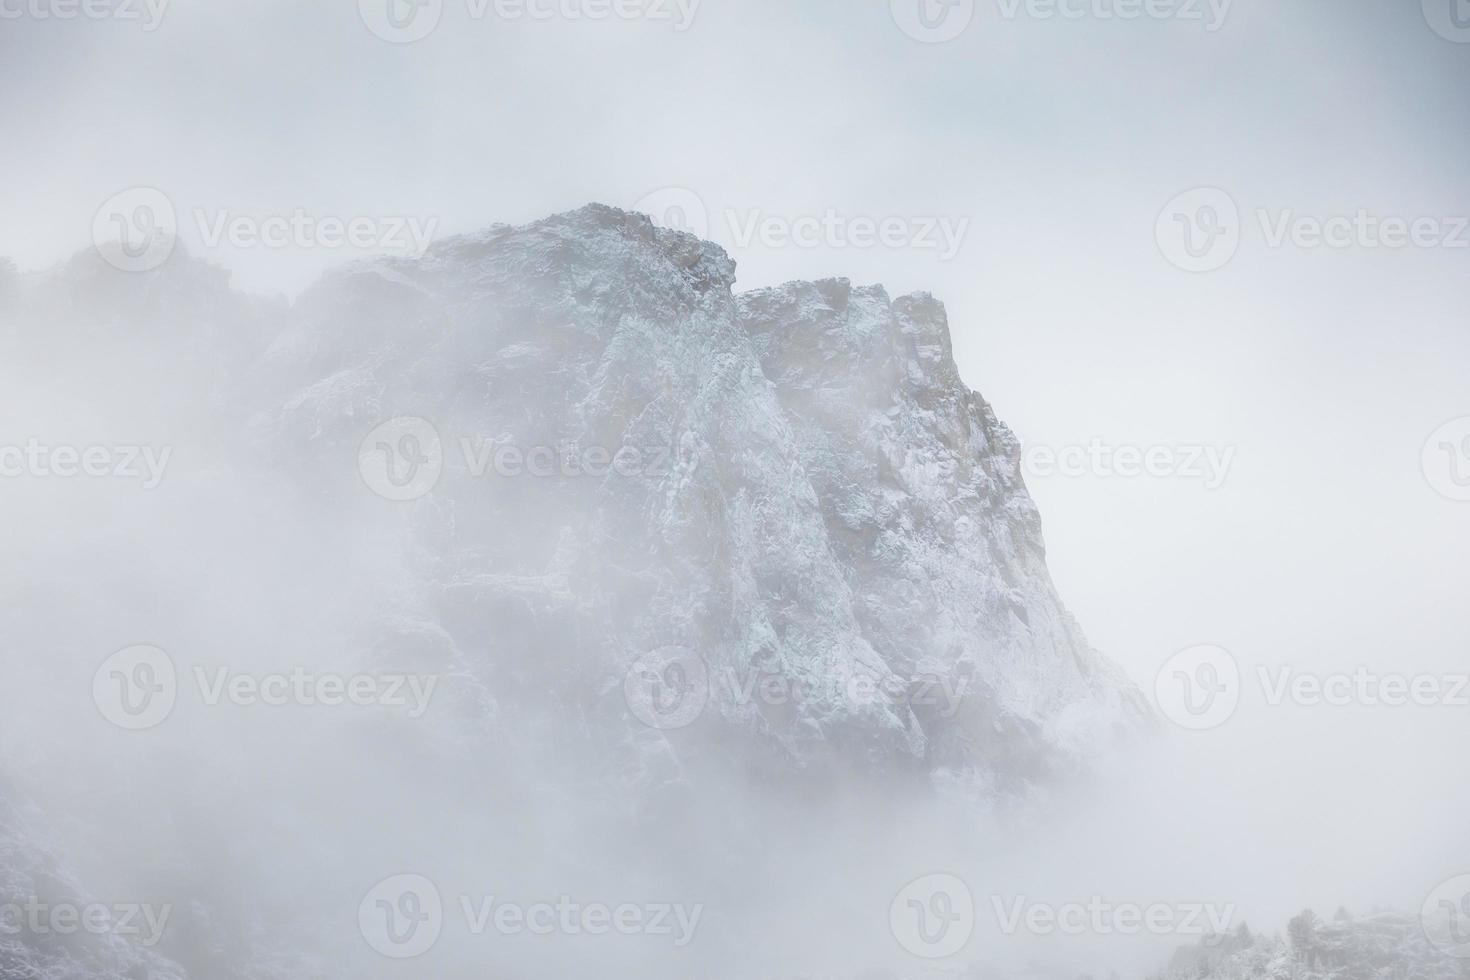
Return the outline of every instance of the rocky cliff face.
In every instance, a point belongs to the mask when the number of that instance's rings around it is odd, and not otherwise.
[[[1017,440],[956,372],[943,306],[924,294],[891,300],[880,287],[854,288],[840,279],[733,295],[734,265],[718,247],[615,209],[594,206],[526,226],[438,243],[421,261],[378,260],[330,277],[299,302],[294,323],[266,356],[280,406],[258,419],[265,444],[286,447],[303,466],[337,466],[319,479],[347,493],[353,477],[340,462],[378,422],[406,415],[430,421],[441,442],[444,477],[404,514],[428,560],[404,616],[442,628],[455,651],[486,650],[479,658],[453,655],[503,705],[547,697],[614,724],[627,717],[622,678],[653,650],[691,651],[702,663],[699,719],[658,737],[692,746],[734,729],[783,765],[853,764],[957,777],[1009,792],[1077,766],[1091,746],[1139,726],[1147,712],[1134,688],[1089,647],[1059,601],[1046,570],[1039,518],[1019,476]],[[541,476],[505,471],[493,461],[529,458],[536,449],[558,458]],[[588,454],[638,462],[597,472]]]
[[[70,972],[42,963],[21,976],[171,975],[320,976],[366,950],[356,933],[310,934],[361,898],[360,870],[484,868],[485,880],[543,895],[582,880],[580,865],[631,852],[594,890],[645,875],[668,894],[726,898],[733,923],[710,963],[744,950],[746,933],[780,926],[783,909],[761,889],[726,888],[761,854],[775,882],[787,853],[761,837],[768,830],[830,836],[830,824],[786,811],[764,825],[741,808],[744,783],[712,777],[739,771],[790,788],[875,780],[906,792],[869,794],[864,804],[951,790],[982,808],[1026,799],[1149,722],[1142,696],[1083,639],[1048,578],[1039,518],[1020,478],[1016,438],[958,375],[941,304],[835,280],[734,293],[735,265],[720,248],[616,209],[593,206],[517,228],[501,227],[435,244],[421,260],[371,260],[331,273],[290,306],[242,297],[218,271],[179,253],[153,274],[117,274],[92,255],[38,277],[0,268],[0,345],[7,363],[63,365],[46,398],[83,407],[51,438],[164,442],[176,450],[164,490],[131,496],[106,483],[68,488],[88,508],[64,548],[52,536],[19,539],[0,576],[29,609],[0,610],[0,623],[47,655],[14,660],[2,734],[25,749],[27,772],[50,772],[49,800],[124,799],[150,808],[127,824],[144,880],[158,881],[180,911],[156,967],[126,956]],[[184,662],[340,666],[433,674],[443,682],[423,719],[324,713],[286,721],[184,704],[165,729],[124,742],[86,705],[87,765],[70,767],[57,743],[18,720],[85,699],[92,670],[112,649],[155,637]],[[14,830],[3,862],[13,894],[35,891],[24,831]],[[280,785],[292,808],[278,823],[254,816]],[[76,814],[70,839],[121,840]],[[30,946],[5,953],[17,963],[51,954]],[[711,852],[706,839],[717,822],[726,849]],[[343,830],[347,809],[372,815]],[[648,813],[673,815],[649,835]],[[486,839],[487,812],[505,841]]]
[[[929,713],[922,721],[927,762],[935,771],[988,773],[1001,788],[1049,773],[1137,725],[1148,711],[1130,684],[1088,645],[1060,602],[1047,572],[1039,517],[1018,473],[1020,445],[982,397],[963,384],[953,360],[945,308],[926,293],[891,300],[879,286],[855,288],[843,279],[748,292],[739,298],[740,317],[794,432],[802,466],[823,511],[823,547],[837,559],[864,639],[890,669],[907,676],[945,676],[963,693],[952,718]]]

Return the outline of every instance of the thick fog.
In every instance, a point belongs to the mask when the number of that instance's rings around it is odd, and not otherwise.
[[[1470,329],[1470,188],[1464,177],[1470,14],[1463,2],[900,0],[876,4],[750,0],[257,2],[0,0],[0,595],[0,978],[571,977],[1241,977],[1462,975],[1470,958],[1470,789],[1462,759],[1470,730]],[[1307,908],[1376,923],[1313,942],[1221,947],[1221,934],[1273,936]]]

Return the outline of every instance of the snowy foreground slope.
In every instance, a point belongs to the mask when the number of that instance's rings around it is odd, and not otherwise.
[[[1385,910],[1357,917],[1340,908],[1332,920],[1324,920],[1308,909],[1291,920],[1284,934],[1255,934],[1244,924],[1228,935],[1209,937],[1198,945],[1179,949],[1166,968],[1150,980],[1461,980],[1470,975],[1470,959],[1448,953],[1458,940],[1463,951],[1465,937],[1452,916],[1424,917]]]
[[[144,494],[102,483],[70,486],[66,526],[17,536],[0,583],[26,601],[0,614],[8,635],[44,656],[14,658],[0,745],[23,787],[6,799],[62,815],[56,867],[81,863],[177,908],[156,955],[99,941],[67,946],[23,933],[0,945],[0,977],[314,977],[365,949],[351,914],[374,880],[406,869],[538,894],[631,887],[632,867],[668,897],[692,893],[712,906],[702,962],[731,963],[791,912],[778,903],[823,903],[838,924],[854,914],[816,891],[829,874],[811,841],[842,840],[836,820],[939,796],[976,812],[1026,804],[1152,723],[1143,696],[1083,639],[1047,575],[1040,519],[1019,475],[1017,439],[958,375],[941,304],[833,279],[735,294],[735,265],[719,247],[595,204],[519,228],[501,227],[435,244],[421,260],[375,259],[328,275],[291,305],[238,294],[221,271],[179,252],[158,271],[125,275],[88,254],[43,275],[0,268],[4,363],[49,365],[44,398],[84,408],[53,440],[131,439],[174,449],[167,480]],[[143,641],[163,643],[182,670],[192,663],[422,672],[441,681],[423,716],[204,709],[195,696],[154,732],[118,733],[86,706],[79,751],[36,726],[91,694],[92,671],[112,650]],[[12,811],[3,815],[5,901],[49,888],[36,875],[41,853]],[[809,833],[806,873],[797,879],[774,834]],[[576,948],[558,975],[581,975],[604,954]],[[871,906],[882,921],[894,883],[875,873]],[[730,882],[763,860],[773,869],[760,889]],[[773,787],[774,810],[754,811],[745,786]],[[858,807],[828,790],[880,787]],[[802,935],[782,937],[820,963],[823,952]],[[740,975],[773,975],[758,959]],[[356,976],[396,965],[374,958]]]

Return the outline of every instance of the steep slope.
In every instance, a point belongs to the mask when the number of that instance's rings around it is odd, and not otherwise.
[[[741,318],[797,436],[800,457],[821,503],[827,540],[845,574],[864,637],[892,669],[907,674],[963,678],[968,691],[952,720],[932,711],[925,720],[931,764],[951,770],[988,769],[1002,786],[1079,758],[1087,746],[1123,734],[1144,719],[1148,710],[1123,675],[1092,651],[1057,596],[1046,568],[1039,515],[1019,476],[1019,443],[982,398],[962,384],[953,357],[944,307],[926,293],[890,300],[881,286],[854,288],[844,279],[763,289],[740,297]]]
[[[407,415],[429,421],[440,439],[444,474],[432,491],[402,511],[424,553],[404,619],[443,626],[456,663],[474,673],[502,706],[554,702],[638,731],[619,695],[625,673],[658,650],[692,651],[709,706],[678,735],[667,733],[687,756],[734,726],[780,766],[823,764],[959,775],[978,786],[1017,791],[1077,765],[1100,736],[1133,730],[1147,714],[1135,690],[1089,648],[1059,603],[1046,572],[1038,517],[1017,472],[1017,441],[957,375],[942,306],[925,295],[890,301],[879,287],[855,290],[842,280],[733,295],[734,265],[719,247],[611,208],[592,206],[516,229],[504,227],[436,244],[422,260],[379,260],[330,277],[298,303],[295,322],[266,357],[282,409],[259,419],[261,439],[345,495],[362,492],[339,462],[379,422]],[[539,448],[559,461],[541,476],[506,472],[489,460],[526,458]],[[587,451],[640,463],[591,475],[580,461]]]
[[[701,954],[714,963],[745,956],[748,975],[771,975],[749,936],[781,931],[799,907],[825,901],[826,861],[890,848],[894,825],[922,808],[936,784],[986,808],[1026,799],[1147,722],[1141,697],[1080,635],[1048,579],[1038,516],[1017,473],[1017,440],[957,375],[941,305],[833,280],[734,294],[735,265],[719,247],[611,208],[595,207],[436,243],[421,260],[374,259],[331,273],[289,307],[236,293],[222,271],[178,252],[158,271],[127,276],[89,254],[43,275],[0,268],[0,351],[20,400],[4,439],[171,447],[173,463],[157,492],[130,483],[18,481],[0,487],[20,519],[0,579],[17,602],[0,613],[13,647],[0,744],[40,780],[62,853],[118,850],[116,879],[178,906],[153,973],[242,978],[377,974],[378,958],[343,916],[378,878],[409,868],[472,887],[603,894],[633,887],[721,906]],[[443,681],[422,719],[389,712],[259,713],[187,698],[159,730],[119,736],[87,701],[93,672],[109,652],[144,639],[168,647],[187,682],[189,666],[426,673]],[[89,957],[71,977],[127,976],[142,953],[19,943],[0,949],[0,961],[49,979],[66,957]],[[36,836],[6,815],[0,873],[18,899],[39,891]],[[882,909],[899,871],[873,869],[860,880]],[[69,711],[88,749],[76,754],[49,733]],[[805,893],[786,881],[792,854],[812,862]],[[38,381],[36,364],[63,368]]]

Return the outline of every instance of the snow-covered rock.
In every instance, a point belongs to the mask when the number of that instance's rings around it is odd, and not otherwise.
[[[733,729],[785,766],[837,764],[928,773],[1010,792],[1077,767],[1093,749],[1143,724],[1148,711],[1133,685],[1088,646],[1047,575],[1039,517],[1019,475],[1017,439],[957,374],[943,305],[925,294],[890,299],[881,287],[855,288],[842,279],[734,294],[735,265],[719,247],[629,213],[596,205],[519,227],[438,242],[421,260],[378,259],[330,276],[299,301],[293,322],[265,356],[279,406],[259,417],[260,438],[317,471],[315,478],[360,493],[340,462],[377,423],[406,415],[430,421],[441,439],[446,474],[430,494],[410,506],[413,541],[423,549],[413,614],[443,626],[454,647],[484,651],[467,663],[501,704],[550,696],[586,715],[628,721],[621,680],[633,664],[666,647],[692,651],[705,665],[710,703],[692,732],[667,734],[685,750]],[[556,449],[551,476],[473,471],[496,447],[520,459],[539,446]],[[570,450],[641,462],[594,476],[564,459]]]
[[[182,663],[264,663],[432,674],[442,682],[425,717],[324,712],[267,716],[186,705],[153,742],[93,742],[86,767],[67,767],[61,744],[8,711],[0,739],[55,801],[96,800],[62,822],[77,849],[127,837],[144,857],[117,872],[164,883],[177,915],[150,975],[240,978],[376,975],[350,913],[376,875],[472,863],[499,887],[516,874],[528,893],[607,880],[723,902],[726,927],[702,956],[756,956],[744,940],[784,911],[742,879],[777,880],[789,853],[817,854],[816,839],[884,841],[881,827],[938,790],[985,807],[1026,801],[1151,722],[1140,692],[1084,640],[1048,576],[1039,517],[1020,477],[1017,439],[958,375],[943,306],[927,295],[896,297],[838,279],[736,293],[734,263],[718,246],[596,204],[527,225],[443,240],[418,259],[371,259],[330,273],[289,306],[232,291],[225,272],[178,251],[162,269],[129,276],[89,254],[41,275],[0,267],[0,364],[64,366],[33,397],[68,411],[46,438],[168,445],[176,450],[164,491],[126,494],[109,484],[68,486],[93,509],[64,545],[28,538],[0,568],[0,583],[27,601],[0,612],[0,623],[39,652],[8,661],[12,709],[69,710],[108,651],[167,632]],[[99,947],[76,973],[56,972],[51,949],[26,944],[0,949],[0,958],[40,980],[129,976],[140,953]],[[39,846],[23,825],[2,814],[0,876],[17,896],[32,890]],[[376,493],[365,462],[376,455],[412,485],[410,460],[439,474],[396,501]],[[877,782],[854,811],[880,828],[842,826],[842,789]],[[107,800],[134,800],[152,814],[112,828]],[[96,712],[84,703],[81,732],[101,740]],[[756,804],[742,796],[751,785],[778,787]],[[70,685],[47,704],[56,675]]]
[[[1415,915],[1383,910],[1356,917],[1341,908],[1332,920],[1324,920],[1308,909],[1292,919],[1285,934],[1255,934],[1244,924],[1228,935],[1207,937],[1200,944],[1179,949],[1156,980],[1374,980],[1378,978],[1413,978],[1417,980],[1460,980],[1467,974],[1466,960],[1453,957],[1431,940],[1432,929],[1453,927],[1454,921],[1432,922]]]

